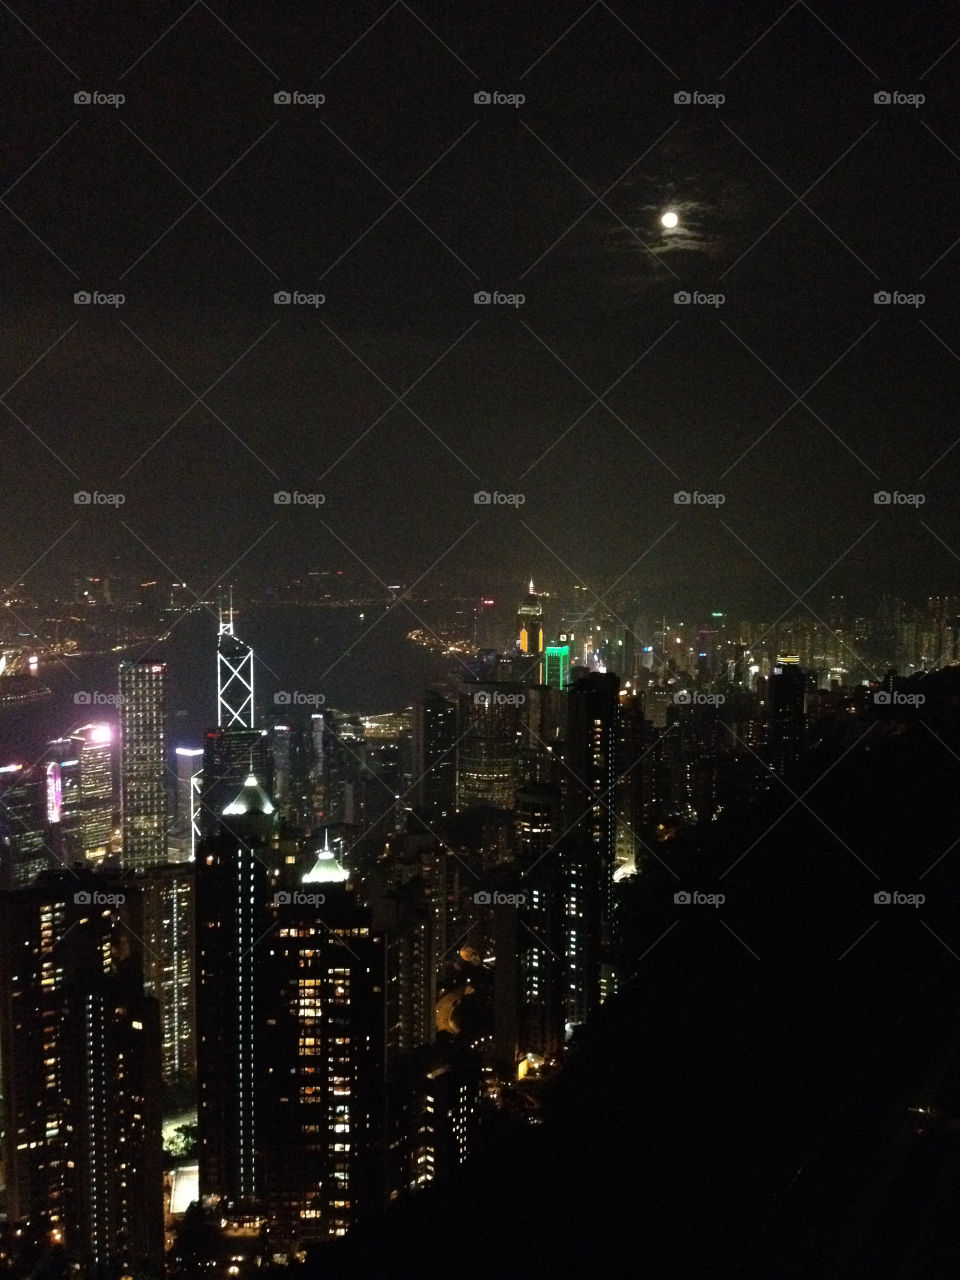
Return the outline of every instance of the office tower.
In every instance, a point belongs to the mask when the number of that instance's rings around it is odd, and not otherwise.
[[[139,895],[125,880],[60,871],[45,873],[31,888],[0,894],[0,977],[5,995],[0,1021],[0,1055],[3,1065],[5,1171],[8,1221],[45,1230],[52,1244],[63,1246],[67,1272],[118,1280],[123,1276],[161,1273],[163,1252],[159,1031],[156,1004],[143,994]]]
[[[99,723],[81,726],[71,736],[77,742],[80,767],[80,819],[82,852],[85,859],[96,860],[107,856],[113,828],[114,810],[114,783],[113,730],[109,724]]]
[[[143,661],[121,663],[119,673],[121,749],[120,764],[122,838],[122,863],[124,867],[138,869],[165,863],[167,856],[167,826],[165,689],[166,669],[164,664]]]
[[[172,838],[178,845],[177,852],[181,860],[194,860],[196,844],[201,832],[199,812],[202,798],[203,762],[203,748],[179,747],[175,748],[176,772],[176,819]]]
[[[47,843],[47,792],[46,773],[42,766],[28,767],[15,763],[0,767],[0,889],[8,890],[25,887],[54,862],[54,856]]]
[[[545,647],[545,666],[544,683],[552,688],[561,689],[565,688],[569,682],[570,664],[570,645],[564,642]]]
[[[617,674],[594,673],[574,667],[568,696],[568,722],[565,750],[567,788],[563,848],[565,908],[565,952],[568,960],[567,1023],[582,1023],[602,995],[601,949],[611,938],[613,919],[613,878],[616,862],[617,750],[618,745],[619,681]]]
[[[770,738],[769,743],[769,764],[781,776],[791,775],[796,769],[805,743],[806,721],[805,709],[807,680],[806,673],[794,658],[778,657],[768,684]]]
[[[509,809],[514,805],[517,781],[517,757],[520,733],[520,710],[525,696],[519,683],[463,683],[459,689],[457,744],[457,806],[459,810],[479,805],[488,805]]]
[[[61,864],[72,865],[83,860],[83,841],[81,803],[79,744],[71,738],[58,738],[49,743],[44,754],[44,766],[46,779],[48,838],[55,857]]]
[[[205,735],[203,751],[203,768],[198,823],[200,830],[205,834],[215,831],[221,820],[224,807],[233,801],[243,786],[246,778],[253,772],[269,791],[272,786],[268,733],[266,729],[211,729]]]
[[[226,811],[222,831],[201,844],[197,865],[198,1062],[201,1195],[213,1197],[224,1220],[266,1227],[279,1252],[344,1235],[361,1213],[381,1209],[385,1198],[384,1133],[384,1016],[386,948],[327,847],[308,876],[286,888],[269,866],[273,839],[273,805],[252,778]]]
[[[415,782],[413,804],[430,818],[439,818],[453,812],[456,792],[456,764],[457,706],[438,692],[429,691],[414,704],[413,732],[414,758],[413,770]]]
[[[227,616],[220,612],[217,654],[218,724],[221,729],[253,729],[255,721],[254,676],[254,656],[252,648],[234,635],[232,592]]]
[[[158,1002],[162,1075],[165,1085],[187,1084],[196,1078],[196,1057],[194,875],[192,866],[177,864],[146,869],[129,880],[140,891],[142,902],[143,971],[145,992]]]
[[[520,652],[527,655],[537,655],[542,653],[544,649],[541,598],[536,594],[532,578],[530,579],[528,595],[523,599],[518,607],[517,619],[518,645]]]

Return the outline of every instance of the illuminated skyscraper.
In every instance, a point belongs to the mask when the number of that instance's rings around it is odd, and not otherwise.
[[[281,1251],[344,1235],[360,1213],[381,1209],[384,1201],[384,1059],[385,943],[372,929],[368,912],[358,905],[332,852],[325,848],[301,883],[281,881],[272,852],[276,814],[271,800],[253,777],[224,811],[222,830],[199,846],[197,864],[197,962],[199,1114],[201,1195],[214,1197],[222,1218],[268,1229]]]
[[[82,726],[71,736],[77,741],[80,766],[80,798],[82,851],[85,859],[96,860],[107,854],[113,827],[114,799],[113,732],[109,724],[98,723]]]
[[[122,829],[122,863],[125,867],[139,869],[164,864],[167,859],[167,832],[165,686],[166,669],[164,664],[144,661],[121,663],[119,673],[121,747],[120,773]]]
[[[3,1064],[4,1158],[8,1221],[43,1230],[65,1251],[64,1273],[118,1280],[124,1276],[161,1274],[163,1247],[159,1036],[156,1004],[143,995],[139,894],[126,880],[56,870],[41,877],[33,887],[0,895],[0,978],[5,996],[0,1014],[0,1055]]]
[[[196,1051],[194,898],[195,890],[193,868],[185,864],[149,868],[129,879],[139,889],[142,900],[143,973],[145,991],[157,1001],[159,1012],[162,1075],[165,1085],[192,1082],[196,1075]]]
[[[567,810],[564,817],[563,853],[565,908],[564,933],[568,972],[565,1021],[582,1024],[603,995],[601,951],[611,935],[617,823],[619,677],[611,673],[594,673],[575,667],[568,697],[568,720],[566,750]]]
[[[516,795],[518,752],[520,733],[520,709],[524,695],[519,683],[467,683],[460,685],[457,746],[457,806],[460,810],[479,805],[485,805],[511,809]]]
[[[48,869],[55,860],[47,841],[47,794],[46,773],[42,764],[30,767],[16,763],[0,767],[0,889],[26,888],[42,870]]]
[[[175,831],[182,856],[194,859],[197,840],[201,834],[199,809],[202,795],[202,780],[203,748],[179,747],[175,748],[176,764],[176,816]]]
[[[552,688],[563,689],[568,685],[570,668],[570,648],[568,643],[559,643],[545,648],[545,670],[544,683]]]
[[[535,593],[533,580],[530,579],[528,596],[519,604],[517,618],[517,646],[520,655],[530,660],[521,676],[524,683],[540,684],[544,683],[543,661],[544,649],[544,639],[541,598]]]
[[[232,591],[228,615],[220,614],[217,655],[218,705],[218,726],[222,729],[253,729],[255,721],[254,679],[254,656],[252,648],[234,635]]]

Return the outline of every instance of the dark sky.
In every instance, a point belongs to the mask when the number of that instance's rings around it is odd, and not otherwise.
[[[220,577],[264,583],[315,567],[363,566],[387,583],[428,572],[463,573],[479,584],[535,575],[547,585],[636,591],[642,604],[763,610],[787,608],[795,593],[955,590],[960,582],[960,309],[960,127],[957,114],[960,17],[932,4],[452,3],[197,4],[4,6],[4,247],[0,296],[3,468],[2,584],[74,566],[97,572],[113,557],[137,572],[184,575],[198,592]],[[124,494],[122,509],[74,505],[75,490]],[[675,490],[725,494],[723,508],[676,506]],[[524,494],[520,508],[474,505],[479,489]],[[275,490],[325,494],[323,507],[274,505]],[[76,290],[125,294],[123,307],[74,305]],[[875,506],[875,490],[924,494],[924,506]],[[322,307],[274,305],[277,290],[325,294]],[[522,307],[473,304],[480,289],[524,294]],[[326,95],[324,106],[274,104],[277,90]],[[874,304],[878,290],[925,295],[923,306]],[[674,304],[678,290],[724,295],[722,306]],[[73,103],[77,90],[127,96],[122,106]],[[526,95],[523,105],[473,103],[478,90]],[[877,91],[925,95],[923,105],[874,103]],[[722,105],[674,103],[677,91],[725,95]],[[671,235],[658,222],[667,207],[681,219]]]

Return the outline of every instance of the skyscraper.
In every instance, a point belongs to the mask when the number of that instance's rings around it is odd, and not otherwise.
[[[69,1271],[114,1280],[128,1275],[159,1274],[163,1261],[159,1035],[156,1005],[143,995],[139,895],[126,881],[56,870],[40,877],[33,887],[0,895],[0,977],[5,995],[0,1021],[0,1054],[3,1066],[5,1169],[8,1221],[47,1230],[51,1244],[63,1246]]]
[[[221,729],[253,729],[255,721],[254,675],[254,656],[252,648],[234,634],[232,592],[227,617],[220,613],[217,653],[218,725]]]
[[[223,1218],[266,1228],[280,1251],[344,1235],[361,1212],[380,1209],[385,1200],[384,1111],[386,943],[372,928],[368,912],[358,904],[333,853],[325,847],[302,882],[284,888],[272,854],[274,812],[272,802],[253,777],[225,810],[222,830],[199,846],[197,866],[200,1194],[214,1197]]]
[[[487,805],[507,809],[512,808],[516,794],[518,749],[520,736],[520,711],[524,696],[518,683],[465,683],[460,686],[458,709],[457,766],[457,806],[460,810],[479,805]]]
[[[0,889],[26,888],[41,871],[50,867],[55,858],[47,843],[47,791],[45,771],[41,765],[29,767],[14,763],[0,767]]]
[[[414,804],[430,817],[441,817],[453,811],[456,787],[456,741],[457,707],[440,693],[430,690],[414,704],[413,731],[414,753]]]
[[[119,672],[121,751],[120,779],[121,787],[122,847],[121,860],[125,867],[140,869],[165,863],[167,858],[167,829],[165,687],[166,669],[164,664],[142,661],[121,663]]]
[[[563,851],[565,910],[564,932],[568,971],[566,1022],[576,1024],[584,1021],[602,995],[601,952],[611,933],[613,906],[613,876],[616,863],[618,717],[619,709],[619,677],[615,674],[595,673],[575,667],[568,696],[568,723],[565,748],[567,797]]]

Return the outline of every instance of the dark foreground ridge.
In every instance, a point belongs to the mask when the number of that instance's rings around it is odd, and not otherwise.
[[[680,880],[652,861],[628,902],[635,975],[593,1018],[546,1106],[543,1128],[502,1131],[459,1180],[390,1212],[378,1232],[370,1228],[310,1259],[308,1273],[326,1277],[489,1276],[798,1277],[940,1278],[953,1272],[960,1245],[954,1198],[960,1167],[960,942],[956,921],[960,884],[956,851],[959,675],[947,670],[935,675],[937,718],[876,724],[852,751],[852,739],[827,742],[809,760],[808,777],[767,804],[714,825],[707,838],[661,850]],[[680,882],[727,895],[722,910],[673,904]],[[921,906],[876,903],[875,892],[924,893]],[[756,840],[755,846],[728,875],[721,873]],[[819,778],[803,804],[794,800]]]

